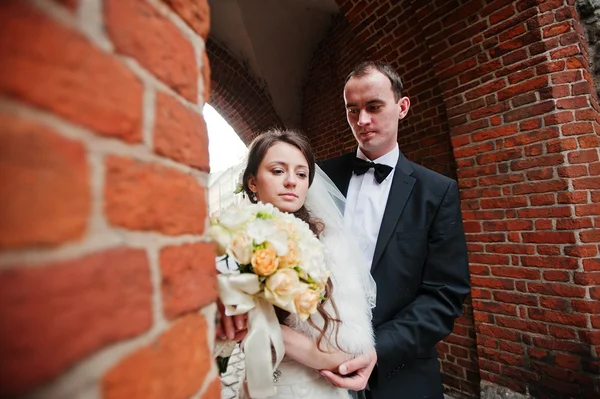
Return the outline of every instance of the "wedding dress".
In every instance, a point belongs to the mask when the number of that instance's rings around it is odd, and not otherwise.
[[[305,204],[311,215],[322,220],[326,227],[319,237],[327,250],[327,259],[330,270],[333,289],[332,297],[336,307],[339,320],[337,338],[333,336],[333,327],[331,322],[326,335],[332,342],[337,344],[341,350],[353,356],[369,353],[374,346],[374,339],[371,321],[371,311],[375,304],[376,288],[369,269],[369,264],[364,257],[357,242],[345,229],[343,219],[344,197],[323,171],[317,168],[314,181],[308,192]],[[302,398],[319,399],[346,399],[350,397],[347,390],[333,386],[316,371],[288,357],[284,357],[274,374],[274,382],[277,393],[272,399],[298,399]],[[306,321],[301,321],[297,315],[291,313],[285,321],[285,325],[311,338],[315,343],[321,333]],[[313,323],[322,328],[324,319],[317,313],[311,316]],[[335,315],[330,301],[325,306],[330,315]],[[239,398],[251,399],[244,387]]]

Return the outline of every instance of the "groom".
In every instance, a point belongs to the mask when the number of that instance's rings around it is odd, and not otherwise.
[[[444,398],[435,344],[451,333],[455,319],[460,315],[463,301],[470,291],[467,252],[462,222],[458,189],[455,181],[409,161],[398,149],[398,122],[407,115],[410,105],[409,97],[403,96],[401,79],[391,66],[378,62],[367,62],[357,66],[346,79],[344,94],[348,121],[359,147],[355,152],[322,162],[321,166],[346,197],[345,223],[356,234],[366,259],[372,260],[371,271],[377,285],[377,300],[373,315],[376,346],[376,355],[358,357],[340,366],[340,375],[322,370],[322,375],[335,385],[354,390],[362,390],[367,384],[366,398],[383,399]]]

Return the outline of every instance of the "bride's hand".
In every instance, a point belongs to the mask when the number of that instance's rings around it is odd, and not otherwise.
[[[247,333],[247,314],[231,316],[225,315],[225,309],[220,300],[217,300],[218,311],[216,325],[216,338],[223,340],[229,339],[238,342],[242,340]]]
[[[352,356],[346,353],[326,346],[325,342],[321,343],[324,350],[317,348],[316,343],[308,337],[297,331],[285,325],[281,325],[281,329],[286,355],[296,361],[316,370],[332,370],[336,371],[341,364],[353,358]]]

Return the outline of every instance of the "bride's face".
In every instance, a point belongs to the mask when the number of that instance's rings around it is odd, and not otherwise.
[[[294,146],[283,142],[278,142],[268,149],[257,170],[256,176],[249,176],[248,186],[256,195],[258,200],[264,203],[270,203],[282,211],[292,213],[300,209],[304,203],[309,186],[309,167],[306,159],[301,151]]]

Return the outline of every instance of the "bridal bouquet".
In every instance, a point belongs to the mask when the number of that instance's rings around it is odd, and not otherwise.
[[[319,303],[322,299],[330,273],[325,262],[325,248],[306,223],[290,214],[282,212],[270,204],[257,203],[231,206],[211,217],[209,232],[217,246],[218,263],[221,272],[218,276],[219,294],[228,315],[248,313],[248,334],[242,343],[246,357],[248,387],[258,393],[260,383],[252,383],[253,368],[265,367],[265,360],[271,366],[271,346],[275,349],[279,362],[284,354],[280,328],[272,305],[298,315],[299,319],[306,320],[315,312]],[[227,342],[217,342],[215,352],[222,357],[230,356],[234,344]],[[256,374],[265,374],[264,369],[256,370]],[[262,357],[261,362],[254,361],[253,357]],[[259,346],[266,354],[259,353]]]

